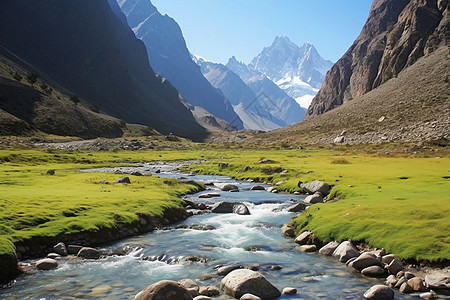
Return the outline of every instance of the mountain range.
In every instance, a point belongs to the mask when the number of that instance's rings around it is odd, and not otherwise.
[[[148,60],[147,50],[142,42],[136,38],[132,30],[115,15],[105,0],[82,0],[76,1],[62,0],[47,0],[38,2],[30,0],[4,0],[0,13],[0,55],[6,68],[17,67],[25,72],[36,72],[43,83],[55,87],[63,93],[57,97],[55,92],[45,96],[40,91],[36,94],[23,84],[24,79],[17,79],[17,84],[12,84],[10,80],[4,80],[5,84],[14,88],[4,89],[0,102],[0,107],[6,115],[18,118],[33,128],[43,128],[45,132],[63,134],[60,129],[75,124],[74,119],[78,121],[83,132],[81,136],[102,136],[101,126],[92,132],[92,121],[102,125],[103,115],[88,113],[90,118],[85,118],[78,105],[73,104],[69,114],[59,109],[63,96],[75,95],[81,102],[116,118],[115,124],[122,119],[129,123],[137,123],[150,126],[163,133],[174,133],[182,136],[197,137],[205,136],[206,130],[196,122],[191,112],[181,102],[182,98],[177,90],[164,78],[153,72]],[[33,121],[43,114],[38,109],[43,107],[42,97],[53,101],[52,109],[54,116],[48,115],[44,127]],[[15,104],[19,97],[17,90],[28,97],[27,101],[19,99],[25,105],[19,107]],[[80,134],[70,130],[66,134]],[[114,136],[118,135],[120,131],[117,127]]]
[[[202,74],[199,67],[193,62],[180,28],[176,21],[166,15],[162,16],[149,0],[118,0],[118,4],[125,15],[129,26],[132,28],[137,38],[143,41],[147,48],[149,62],[154,70],[169,80],[185,98],[191,105],[201,107],[212,114],[232,124],[237,129],[243,129],[243,124],[239,117],[233,109],[231,104],[221,91],[213,87],[205,78]]]
[[[450,138],[450,72],[449,29],[450,19],[450,1],[426,0],[374,0],[368,18],[359,36],[345,54],[333,66],[326,76],[322,87],[310,106],[304,120],[300,123],[261,135],[250,141],[254,143],[276,143],[353,144],[376,144],[390,142],[413,142],[423,146],[426,141],[445,148]]]
[[[312,44],[306,43],[300,48],[286,36],[276,37],[270,47],[264,48],[260,54],[255,57],[249,65],[239,62],[234,56],[230,58],[226,66],[210,62],[198,56],[194,56],[194,61],[201,66],[202,73],[213,86],[221,90],[231,103],[243,122],[245,129],[271,130],[300,122],[303,118],[310,102],[319,89],[327,71],[333,63],[322,58]]]
[[[310,102],[321,87],[326,74],[333,64],[332,62],[324,59],[320,56],[316,48],[310,43],[306,43],[300,47],[291,41],[287,36],[283,35],[276,38],[270,47],[264,48],[260,54],[254,58],[248,66],[251,69],[261,73],[274,82],[281,88],[291,97],[295,99],[302,107],[308,108]]]

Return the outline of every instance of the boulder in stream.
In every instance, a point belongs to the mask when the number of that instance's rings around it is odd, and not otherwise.
[[[44,258],[46,259],[42,259],[36,262],[36,268],[39,270],[49,270],[56,269],[58,266],[58,264],[56,260],[49,258]]]
[[[193,298],[186,288],[179,283],[174,281],[166,280],[162,280],[151,285],[146,288],[137,294],[134,298],[134,300],[171,300],[175,299],[180,300],[192,300]]]
[[[248,293],[259,297],[263,299],[277,298],[281,295],[280,291],[274,286],[261,274],[257,272],[246,269],[240,269],[233,271],[223,278],[221,282],[220,287],[225,293],[239,299],[239,298]]]
[[[98,250],[94,248],[86,247],[84,247],[80,249],[77,255],[78,257],[88,259],[99,259],[101,254],[102,253]]]
[[[389,300],[394,299],[395,294],[393,290],[387,286],[383,285],[374,285],[368,290],[364,293],[364,299],[371,300]]]
[[[250,215],[250,213],[248,209],[245,205],[245,204],[237,202],[219,202],[212,207],[211,210],[212,213],[235,213],[241,215]]]
[[[235,185],[230,184],[226,184],[220,188],[222,189],[220,190],[224,191],[228,191],[239,190],[239,188]]]

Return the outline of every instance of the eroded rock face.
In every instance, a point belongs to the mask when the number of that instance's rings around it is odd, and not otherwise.
[[[269,282],[264,276],[257,272],[252,271],[247,269],[241,269],[230,272],[226,277],[222,279],[220,287],[224,290],[227,294],[239,299],[241,297],[246,294],[251,294],[259,297],[263,299],[277,298],[281,295],[280,291]]]
[[[430,0],[426,1],[420,0],[375,0],[372,5],[368,19],[359,36],[350,48],[344,55],[331,69],[327,74],[321,89],[312,102],[304,118],[309,119],[337,107],[354,98],[365,94],[381,85],[398,74],[404,69],[413,64],[421,57],[432,52],[440,45],[444,44],[449,34],[445,29],[448,22],[448,1]]]
[[[174,281],[167,280],[163,280],[155,283],[149,286],[137,294],[134,298],[134,300],[171,300],[175,299],[184,300],[192,300],[193,298],[185,287],[179,283]]]

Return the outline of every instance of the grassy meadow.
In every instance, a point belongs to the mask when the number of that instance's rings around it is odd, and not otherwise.
[[[95,231],[115,226],[117,221],[126,223],[135,221],[138,213],[146,213],[158,216],[168,207],[181,205],[179,195],[194,191],[194,186],[179,184],[174,180],[158,178],[154,176],[129,176],[133,184],[115,184],[118,174],[104,173],[82,173],[79,169],[109,166],[118,166],[140,162],[203,159],[202,163],[186,167],[186,171],[195,171],[207,174],[222,174],[245,180],[252,179],[262,182],[283,182],[277,189],[289,192],[300,191],[296,184],[300,181],[322,180],[334,186],[331,193],[334,200],[310,207],[292,222],[298,231],[311,230],[324,241],[349,239],[366,242],[376,247],[381,247],[403,258],[426,259],[434,261],[450,259],[450,157],[437,158],[385,157],[366,155],[344,155],[339,150],[252,150],[214,149],[210,147],[205,149],[170,151],[144,151],[91,152],[4,148],[0,149],[0,254],[14,251],[12,244],[38,236],[53,236],[88,231]],[[265,164],[258,163],[263,158],[269,158],[273,162]],[[94,183],[103,180],[109,181],[111,185],[99,185]],[[54,169],[56,173],[53,177],[46,174],[48,169]],[[218,163],[227,163],[228,167],[220,168]],[[288,170],[287,176],[280,175],[281,170]],[[242,172],[244,166],[251,166],[250,170]]]
[[[437,261],[450,259],[450,157],[434,158],[386,157],[363,155],[341,155],[335,151],[314,151],[283,150],[279,151],[259,151],[226,153],[226,158],[188,167],[190,171],[228,175],[241,179],[255,179],[275,183],[284,181],[277,189],[291,192],[300,190],[297,185],[299,180],[306,182],[314,180],[322,180],[334,186],[330,198],[335,199],[327,203],[314,205],[291,222],[299,232],[310,229],[323,241],[350,239],[357,241],[364,241],[376,247],[382,248],[403,258],[422,259]],[[270,159],[274,163],[262,164],[258,163],[262,157]],[[217,162],[228,163],[229,168],[220,168]],[[280,170],[289,170],[288,176],[280,176]],[[246,166],[251,166],[250,171],[240,172]]]

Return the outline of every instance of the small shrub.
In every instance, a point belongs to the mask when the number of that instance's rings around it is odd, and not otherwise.
[[[27,81],[32,85],[34,85],[36,83],[39,76],[40,75],[36,72],[31,72],[26,75],[26,77]]]
[[[332,160],[331,164],[351,164],[348,160],[344,159],[340,158],[342,159],[336,159]]]
[[[20,81],[24,78],[16,71],[16,73],[15,71],[12,75],[15,80]]]
[[[92,105],[91,107],[90,105],[90,110],[95,113],[100,113],[100,110],[98,106],[94,105]]]
[[[75,104],[76,106],[80,101],[80,100],[78,96],[76,95],[71,95],[69,98],[69,100]]]
[[[44,83],[43,82],[40,86],[40,87],[45,93],[50,95],[51,93],[52,95],[53,89],[46,84]]]

